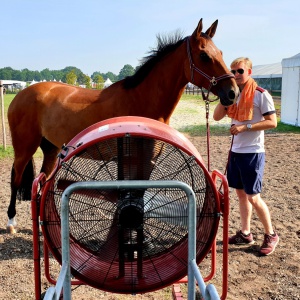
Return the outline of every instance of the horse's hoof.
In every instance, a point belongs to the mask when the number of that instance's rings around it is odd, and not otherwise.
[[[15,234],[16,232],[15,227],[12,225],[8,225],[7,228],[7,233],[11,234]]]

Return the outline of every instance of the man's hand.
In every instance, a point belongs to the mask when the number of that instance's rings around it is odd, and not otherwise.
[[[233,135],[237,135],[242,132],[247,131],[247,126],[246,124],[240,125],[235,125],[233,124],[230,129],[230,133]]]

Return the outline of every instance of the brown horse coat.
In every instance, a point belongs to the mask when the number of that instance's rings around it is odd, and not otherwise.
[[[24,186],[24,178],[29,176],[29,171],[32,157],[39,146],[43,150],[44,158],[41,171],[49,176],[55,163],[57,154],[62,145],[69,142],[75,135],[90,125],[105,119],[120,116],[141,116],[151,118],[168,124],[171,116],[184,90],[186,84],[192,81],[195,85],[209,89],[215,94],[219,96],[222,104],[229,105],[235,101],[238,93],[238,88],[223,60],[221,51],[216,47],[211,39],[215,33],[217,25],[217,21],[204,33],[202,33],[202,18],[196,29],[190,37],[159,45],[159,47],[132,77],[115,83],[102,91],[86,89],[56,82],[44,82],[33,85],[18,93],[10,105],[8,112],[8,118],[15,155],[11,182],[12,194],[8,214],[9,220],[15,216],[15,204],[17,191],[24,188],[30,191],[31,186]],[[209,78],[217,77],[225,77],[212,87]],[[197,69],[202,73],[196,73]]]

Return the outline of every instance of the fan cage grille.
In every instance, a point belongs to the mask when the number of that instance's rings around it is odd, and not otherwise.
[[[152,291],[171,284],[185,276],[187,272],[188,235],[188,202],[185,193],[178,189],[141,189],[133,190],[82,190],[70,195],[69,207],[71,272],[75,277],[96,288],[117,293],[138,293]],[[191,186],[196,196],[197,217],[196,250],[197,264],[201,262],[211,248],[217,231],[219,219],[219,210],[211,182],[208,178],[201,163],[178,147],[157,139],[125,135],[96,142],[61,163],[56,172],[47,184],[43,193],[43,233],[50,250],[60,263],[62,254],[61,243],[60,210],[62,193],[66,187],[75,182],[88,181],[133,180],[176,180],[184,182]],[[120,229],[121,213],[129,219],[137,215],[142,219],[140,226],[131,224]]]

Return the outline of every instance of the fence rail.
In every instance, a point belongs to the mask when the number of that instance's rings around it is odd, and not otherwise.
[[[201,89],[197,87],[186,87],[184,93],[187,94],[197,95],[201,95]]]

